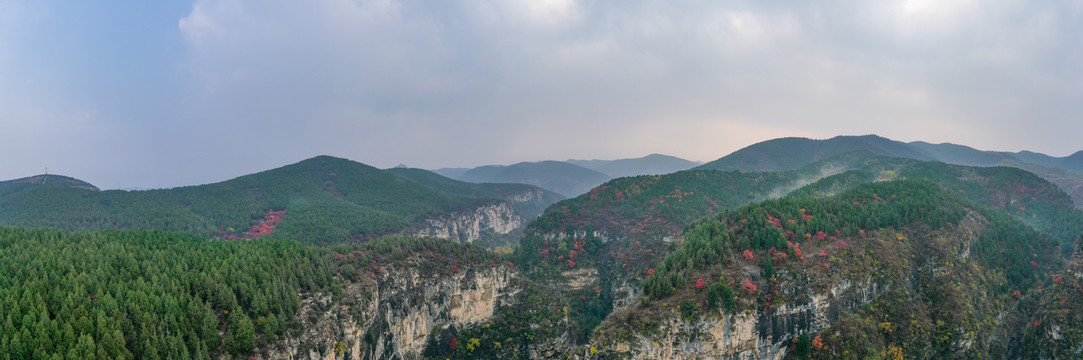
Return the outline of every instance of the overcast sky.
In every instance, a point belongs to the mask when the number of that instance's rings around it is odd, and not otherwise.
[[[1032,150],[1063,157],[1083,148],[1083,1],[980,1],[926,0],[900,1],[788,1],[368,0],[25,1],[0,0],[0,180],[51,172],[82,178],[103,188],[153,188],[214,182],[328,153],[385,168],[402,163],[421,168],[460,167],[551,159],[586,158],[615,159],[663,153],[701,161],[710,161],[755,142],[786,136],[825,138],[841,134],[876,134],[902,141],[954,142],[986,150]]]

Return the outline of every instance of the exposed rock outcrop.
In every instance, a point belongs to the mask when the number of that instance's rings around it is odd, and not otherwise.
[[[352,284],[343,292],[341,300],[334,300],[331,295],[322,294],[305,298],[297,316],[302,330],[288,335],[268,348],[256,350],[265,359],[420,359],[434,329],[470,326],[484,321],[493,315],[496,308],[512,300],[518,291],[517,273],[509,267],[500,267],[472,269],[442,276],[425,278],[413,269],[387,272],[373,282]]]
[[[481,206],[473,209],[456,212],[449,215],[443,215],[426,219],[419,225],[405,231],[404,234],[410,236],[443,238],[454,241],[465,242],[473,242],[489,234],[505,235],[522,228],[525,223],[530,220],[513,210],[512,206],[505,202],[501,202]]]
[[[529,222],[539,215],[543,209],[556,200],[540,190],[510,192],[503,194],[501,200],[479,205],[473,208],[465,209],[447,214],[442,214],[427,218],[402,231],[402,235],[424,237],[424,236],[441,238],[461,242],[475,242],[479,240],[490,240],[496,238],[518,236]]]
[[[609,352],[639,359],[688,359],[705,358],[728,359],[782,359],[785,355],[789,340],[803,334],[823,330],[845,313],[851,312],[888,290],[866,282],[854,284],[848,281],[843,281],[824,293],[810,294],[806,301],[793,304],[785,304],[768,312],[751,310],[735,314],[724,314],[720,309],[702,317],[684,318],[676,309],[650,334],[636,333],[629,339],[611,344],[597,344]]]

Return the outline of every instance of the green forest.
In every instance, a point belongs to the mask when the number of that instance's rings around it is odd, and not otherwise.
[[[151,232],[114,231],[82,233],[0,227],[0,344],[0,359],[208,359],[215,353],[249,354],[257,339],[278,337],[290,328],[301,301],[297,294],[329,289],[335,280],[326,251],[283,241],[211,241],[192,235]]]

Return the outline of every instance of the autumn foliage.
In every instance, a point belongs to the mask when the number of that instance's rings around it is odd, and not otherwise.
[[[742,282],[742,289],[747,292],[750,293],[757,291],[757,286],[750,281],[750,280],[746,278]]]

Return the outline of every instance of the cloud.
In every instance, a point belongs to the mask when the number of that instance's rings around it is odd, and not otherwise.
[[[211,101],[244,105],[244,112],[281,124],[322,122],[351,125],[360,134],[387,121],[404,122],[403,129],[434,129],[446,139],[427,138],[446,148],[462,145],[456,139],[480,140],[484,146],[526,146],[534,151],[495,152],[537,158],[551,156],[554,142],[577,154],[605,152],[607,145],[648,128],[711,128],[714,122],[743,122],[745,128],[769,124],[796,132],[788,135],[880,132],[904,138],[951,140],[951,136],[928,136],[929,129],[978,127],[992,122],[1002,129],[974,139],[979,146],[1016,135],[1020,116],[1033,112],[1056,95],[1018,96],[1018,92],[1062,91],[1058,74],[1051,74],[1044,63],[1065,53],[1060,47],[1076,28],[1060,10],[1021,2],[929,1],[917,0],[847,4],[783,4],[743,1],[719,2],[623,2],[619,4],[560,1],[328,1],[302,5],[280,1],[253,3],[231,0],[203,0],[179,23],[194,53],[194,61]],[[688,144],[677,137],[666,140],[687,145],[686,155],[708,160],[745,144]],[[474,161],[515,161],[465,146],[458,158],[481,152]],[[433,148],[420,144],[417,151],[402,149],[409,158],[436,167],[423,156]],[[489,132],[519,139],[514,145],[474,135]],[[598,142],[599,130],[614,138]]]
[[[95,149],[80,133],[91,133],[109,146],[89,151],[99,158],[122,157],[154,171],[111,170],[115,181],[151,182],[142,186],[167,186],[213,181],[326,153],[381,166],[403,163],[425,167],[464,166],[546,159],[623,157],[665,152],[698,160],[712,160],[756,141],[776,137],[874,133],[902,140],[951,141],[990,150],[1036,150],[1064,156],[1077,150],[1083,97],[1083,0],[1057,2],[946,0],[902,0],[866,2],[701,1],[697,0],[596,2],[573,0],[335,0],[307,1],[196,0],[189,6],[136,15],[106,5],[75,9],[64,3],[28,3],[0,0],[0,106],[5,107],[3,151],[42,140],[42,129],[64,129],[65,139]],[[145,32],[132,47],[128,34]]]

